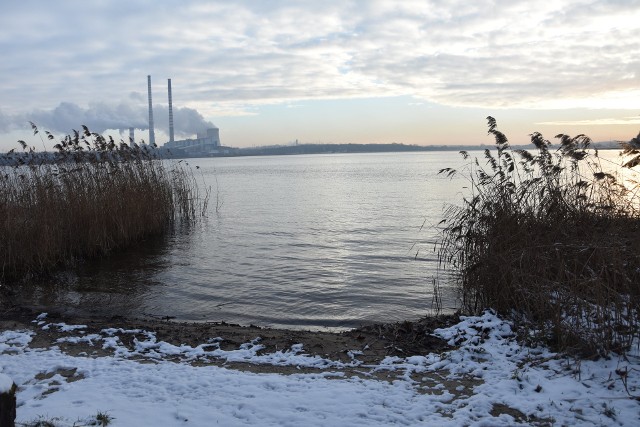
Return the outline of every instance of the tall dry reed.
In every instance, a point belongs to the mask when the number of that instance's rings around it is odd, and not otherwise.
[[[512,150],[505,135],[498,130],[495,119],[488,117],[489,133],[495,137],[495,150],[485,150],[485,163],[475,159],[468,166],[471,195],[464,199],[462,206],[453,206],[446,209],[439,249],[440,267],[453,269],[455,284],[459,288],[464,312],[476,313],[489,307],[526,325],[532,337],[553,344],[559,349],[589,356],[626,351],[639,334],[640,316],[640,221],[637,196],[603,168],[597,151],[591,149],[591,141],[585,134],[574,137],[559,134],[557,149],[538,132],[530,135],[537,152]],[[458,171],[447,168],[440,173],[452,175]]]
[[[23,149],[20,153],[13,150],[0,157],[0,241],[0,279],[15,279],[30,273],[40,273],[73,263],[76,259],[105,254],[114,249],[127,246],[149,235],[163,233],[176,223],[192,222],[205,212],[209,194],[206,189],[202,195],[191,171],[181,163],[169,163],[158,158],[153,148],[144,145],[117,143],[111,138],[107,139],[83,126],[83,132],[75,131],[58,142],[53,153],[37,153],[23,141],[19,141]],[[55,138],[46,131],[46,137],[55,142]],[[39,133],[36,126],[32,125],[35,134]]]

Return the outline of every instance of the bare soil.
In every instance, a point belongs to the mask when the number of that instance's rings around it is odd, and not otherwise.
[[[434,329],[449,326],[460,320],[457,315],[426,317],[418,321],[371,325],[339,333],[261,328],[256,326],[244,326],[222,322],[210,323],[189,323],[145,317],[127,318],[116,316],[111,318],[78,316],[49,311],[46,319],[47,323],[65,323],[69,325],[86,325],[84,335],[97,333],[106,328],[138,329],[155,332],[157,340],[177,345],[186,344],[194,347],[219,337],[220,349],[232,350],[259,337],[264,348],[261,353],[272,353],[279,350],[289,350],[293,344],[303,344],[303,353],[335,361],[352,362],[349,351],[360,351],[356,358],[363,363],[357,368],[342,369],[345,375],[375,376],[381,379],[394,379],[399,373],[388,373],[362,367],[378,365],[387,356],[407,357],[413,355],[424,355],[434,352],[439,353],[452,348],[444,341],[432,335]],[[34,348],[48,348],[55,345],[70,355],[107,356],[112,354],[112,349],[103,349],[98,345],[93,346],[87,343],[56,343],[59,338],[79,335],[78,331],[62,332],[55,328],[43,329],[33,321],[41,312],[25,306],[4,307],[0,311],[0,330],[29,329],[35,333],[30,346]],[[224,366],[228,368],[259,373],[279,373],[284,374],[320,372],[319,369],[232,362],[208,360],[192,362],[196,364],[211,364]],[[444,378],[440,376],[427,382],[440,383]],[[132,341],[135,334],[126,339]]]

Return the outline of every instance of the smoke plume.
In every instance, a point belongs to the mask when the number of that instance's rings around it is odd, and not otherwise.
[[[174,131],[177,136],[184,137],[192,136],[209,128],[216,127],[213,123],[204,119],[204,118],[197,110],[185,107],[177,108],[173,106],[173,115]],[[155,128],[163,131],[168,134],[169,130],[168,105],[158,105],[153,107]]]
[[[132,127],[138,129],[148,129],[148,111],[146,106],[123,103],[115,105],[103,103],[93,103],[86,107],[82,107],[70,102],[62,102],[52,110],[39,110],[12,116],[3,114],[0,110],[0,131],[6,132],[12,130],[28,127],[28,121],[34,122],[40,129],[58,133],[68,134],[74,129],[78,129],[84,124],[93,132],[101,133],[109,129],[118,130],[124,130]],[[206,120],[197,110],[185,107],[179,108],[173,107],[174,121],[174,131],[177,136],[191,136],[208,128],[214,127],[213,123]],[[167,135],[169,133],[168,106],[162,105],[154,105],[154,122],[156,130],[164,131]]]

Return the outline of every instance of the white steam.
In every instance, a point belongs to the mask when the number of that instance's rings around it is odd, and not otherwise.
[[[29,126],[28,122],[33,122],[41,129],[56,133],[68,134],[74,129],[80,129],[83,124],[93,132],[102,133],[109,129],[125,131],[131,127],[138,129],[148,129],[148,111],[146,106],[123,103],[115,105],[104,103],[93,103],[86,107],[82,107],[76,104],[68,102],[62,102],[52,110],[37,110],[32,112],[15,115],[7,115],[0,112],[0,132],[7,132],[17,129],[22,129]],[[177,136],[190,136],[214,126],[212,122],[208,121],[195,109],[184,107],[177,108],[173,107],[174,131]],[[154,105],[154,125],[156,130],[169,134],[168,106],[162,105]]]

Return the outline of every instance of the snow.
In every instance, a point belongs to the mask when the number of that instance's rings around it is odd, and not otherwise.
[[[637,344],[627,357],[613,357],[608,360],[575,362],[544,348],[523,347],[515,341],[511,324],[488,312],[481,316],[462,318],[460,324],[434,332],[458,348],[439,354],[415,355],[405,358],[389,357],[373,367],[358,361],[359,351],[351,351],[349,364],[305,354],[303,343],[295,344],[289,349],[267,354],[258,354],[263,347],[257,338],[236,349],[224,351],[218,347],[219,336],[197,346],[175,345],[158,340],[152,331],[106,329],[98,333],[64,338],[114,350],[114,356],[94,357],[68,356],[57,347],[42,349],[29,347],[33,335],[32,331],[3,331],[0,335],[0,363],[2,374],[11,378],[19,387],[17,394],[19,422],[56,418],[55,425],[66,426],[105,413],[113,418],[112,426],[190,425],[195,426],[222,425],[298,426],[371,425],[508,426],[516,424],[590,425],[635,426],[640,418],[640,355]],[[251,373],[193,362],[213,359],[316,368],[315,372],[290,375]],[[401,374],[396,381],[382,381],[373,376],[351,377],[341,370],[346,367],[368,371],[394,371]],[[430,388],[415,379],[421,377],[442,379]],[[120,338],[132,334],[134,345],[127,348]],[[497,407],[508,407],[511,411],[495,412]]]
[[[10,392],[13,386],[13,381],[10,377],[5,374],[0,373],[0,393],[6,393]]]
[[[64,323],[53,323],[49,324],[45,324],[42,328],[44,330],[50,329],[51,327],[55,327],[57,328],[59,332],[67,332],[77,330],[85,329],[88,327],[85,325],[68,325]],[[37,323],[40,325],[42,321],[41,319],[41,321]]]

